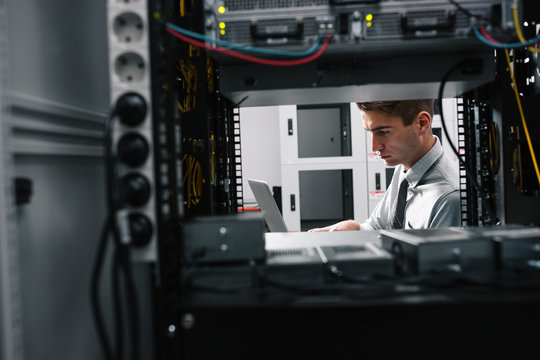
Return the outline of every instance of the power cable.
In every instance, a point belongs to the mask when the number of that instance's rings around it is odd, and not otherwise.
[[[113,124],[119,116],[115,108],[106,120],[105,125],[105,171],[106,185],[107,215],[98,246],[91,281],[91,301],[93,316],[102,350],[106,360],[116,359],[120,360],[124,359],[124,328],[123,303],[125,302],[128,316],[130,332],[130,359],[138,360],[140,356],[139,347],[139,323],[137,294],[130,259],[130,251],[131,241],[129,230],[128,216],[124,208],[123,196],[120,186],[116,155],[113,149]],[[109,233],[113,233],[114,247],[112,270],[112,289],[114,318],[115,352],[108,338],[103,318],[99,296],[100,279],[105,257],[107,241]],[[122,283],[126,288],[127,295],[122,298]]]
[[[315,53],[307,57],[291,60],[275,60],[256,57],[233,51],[223,47],[209,45],[203,42],[198,41],[175,31],[167,26],[166,31],[172,35],[183,41],[202,48],[212,51],[222,53],[229,56],[255,63],[274,66],[292,66],[304,64],[312,61],[320,57],[326,50],[330,42],[332,34],[327,34],[325,41],[320,49]]]
[[[308,56],[314,53],[319,46],[322,39],[321,35],[318,36],[316,41],[309,50],[301,51],[286,51],[252,47],[230,42],[211,38],[203,35],[180,27],[166,21],[166,26],[178,33],[194,38],[198,39],[207,43],[213,44],[225,47],[229,49],[235,49],[263,54],[296,57]]]
[[[99,299],[99,288],[103,262],[105,257],[107,241],[111,226],[111,222],[108,216],[103,226],[93,268],[91,279],[91,299],[92,313],[98,336],[105,360],[113,360],[113,354],[110,343],[108,338],[101,308],[101,303]]]

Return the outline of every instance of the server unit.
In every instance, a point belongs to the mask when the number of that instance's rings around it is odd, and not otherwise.
[[[242,44],[262,46],[295,45],[310,45],[316,42],[321,34],[332,34],[332,50],[346,49],[347,53],[374,50],[387,46],[407,47],[409,52],[415,50],[415,41],[402,44],[400,40],[415,40],[441,37],[457,39],[470,37],[470,32],[474,22],[466,13],[445,0],[403,1],[379,1],[299,0],[277,1],[265,0],[253,1],[231,0],[206,1],[206,34],[210,37]],[[460,5],[478,18],[500,21],[501,0],[460,0]],[[432,48],[438,48],[437,43],[431,43]],[[416,41],[417,47],[426,45]]]
[[[479,1],[462,1],[459,8],[444,0],[422,1],[251,1],[205,1],[205,33],[208,44],[234,51],[244,51],[248,45],[270,50],[297,52],[286,56],[256,53],[250,55],[282,60],[313,56],[313,61],[292,66],[265,66],[262,72],[260,66],[217,53],[216,59],[221,65],[221,91],[234,102],[242,102],[244,106],[330,103],[378,100],[428,98],[437,92],[439,82],[448,68],[465,58],[479,58],[485,65],[491,61],[492,50],[474,37],[473,28],[479,18],[484,23],[501,24],[501,8],[507,3],[501,0]],[[474,73],[454,75],[446,88],[445,97],[452,97],[477,87],[493,79],[491,71],[484,66]],[[323,46],[328,41],[328,48]]]

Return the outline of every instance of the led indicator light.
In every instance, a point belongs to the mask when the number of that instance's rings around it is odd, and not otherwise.
[[[223,14],[225,11],[225,7],[221,6],[218,8],[218,12],[221,14]]]
[[[224,22],[220,22],[219,24],[219,28],[221,29],[225,29],[226,25]]]
[[[225,30],[220,30],[220,34],[223,35],[225,35]]]
[[[372,22],[367,22],[366,25],[368,28],[372,26]]]
[[[373,15],[371,14],[367,14],[366,16],[366,20],[368,21],[372,21],[373,19]]]

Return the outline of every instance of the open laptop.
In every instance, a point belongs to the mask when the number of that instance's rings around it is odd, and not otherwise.
[[[258,205],[262,212],[266,222],[271,232],[288,232],[287,227],[274,199],[268,184],[264,181],[252,179],[248,179],[248,182],[258,204]]]

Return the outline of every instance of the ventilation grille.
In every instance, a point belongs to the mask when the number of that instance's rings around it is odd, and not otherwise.
[[[224,3],[228,11],[250,10],[259,9],[274,9],[281,8],[302,7],[317,6],[328,5],[328,0],[225,0]]]
[[[374,14],[373,26],[366,28],[366,37],[390,36],[394,36],[401,35],[401,17],[399,13],[384,13],[380,14]]]
[[[363,252],[367,250],[364,248],[366,247],[357,245],[355,246],[349,245],[347,246],[336,246],[324,248],[322,249],[327,249],[334,253],[336,255],[347,255],[353,253]]]
[[[275,250],[269,251],[267,252],[267,256],[268,258],[289,257],[298,257],[308,255],[306,249],[304,248],[299,248],[295,249],[291,249]]]

